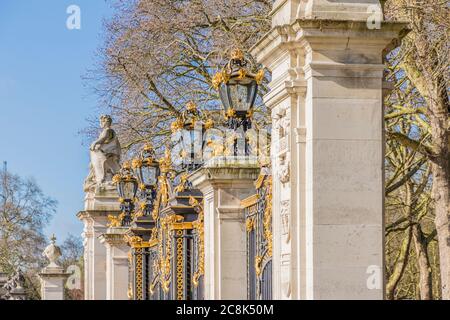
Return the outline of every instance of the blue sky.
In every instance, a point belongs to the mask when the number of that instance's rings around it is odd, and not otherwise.
[[[83,197],[82,184],[88,170],[88,147],[82,145],[83,138],[78,132],[87,126],[87,117],[96,114],[97,100],[83,84],[81,77],[94,66],[96,48],[102,45],[103,19],[111,15],[112,11],[108,3],[103,0],[0,0],[0,164],[4,161],[8,161],[8,170],[25,177],[34,177],[45,193],[59,201],[57,212],[46,230],[47,234],[55,233],[61,242],[69,233],[78,234],[82,233],[82,224],[75,216],[77,212],[83,209]],[[74,4],[81,8],[81,30],[70,30],[66,28],[67,7]]]

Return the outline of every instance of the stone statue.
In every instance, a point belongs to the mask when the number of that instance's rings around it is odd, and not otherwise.
[[[120,170],[121,147],[116,132],[111,128],[112,120],[109,115],[104,115],[100,117],[100,125],[103,130],[97,140],[94,141],[90,147],[90,156],[91,160],[90,167],[90,172],[85,181],[84,187],[84,191],[89,191],[93,188],[106,187],[112,187],[112,176]]]
[[[8,281],[4,284],[3,289],[6,293],[2,296],[0,296],[0,300],[26,300],[26,295],[24,287],[23,287],[25,283],[25,278],[20,268],[8,279]]]
[[[46,256],[50,263],[47,267],[59,267],[56,263],[56,262],[62,254],[61,255],[61,251],[59,247],[55,245],[56,239],[57,238],[53,235],[52,234],[51,240],[51,244],[46,247],[43,252],[43,255]]]

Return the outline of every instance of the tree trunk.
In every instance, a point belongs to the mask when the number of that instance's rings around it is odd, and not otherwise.
[[[437,117],[431,118],[432,126],[432,135],[436,149],[436,153],[432,163],[433,181],[432,195],[435,206],[435,222],[439,246],[440,268],[441,276],[442,298],[446,300],[450,300],[450,230],[448,204],[449,204],[449,177],[447,149],[448,139],[446,131]]]
[[[417,262],[419,273],[419,284],[420,300],[432,300],[432,271],[427,250],[428,244],[422,232],[420,224],[416,224],[412,226],[412,231],[414,244],[417,257]]]
[[[448,72],[448,59],[439,55],[437,51],[447,47],[448,38],[444,32],[441,36],[438,32],[434,37],[430,35],[430,26],[442,24],[442,15],[433,15],[433,10],[446,10],[445,4],[438,6],[438,1],[421,1],[419,6],[415,1],[407,1],[408,8],[407,16],[411,23],[412,33],[410,37],[412,48],[411,54],[404,61],[404,68],[408,76],[427,103],[427,116],[430,122],[432,146],[432,152],[428,156],[431,162],[433,185],[431,194],[434,201],[435,213],[435,225],[437,233],[439,252],[442,299],[450,300],[450,238],[449,195],[450,181],[448,128],[449,124],[450,103],[447,92],[448,84],[442,73]]]
[[[410,246],[412,237],[412,228],[408,227],[405,231],[405,236],[402,242],[398,258],[395,263],[394,269],[387,283],[386,288],[386,296],[388,300],[393,300],[395,296],[395,291],[400,280],[404,273],[408,260],[410,250]]]
[[[431,157],[433,180],[432,196],[435,206],[435,222],[437,233],[439,249],[441,280],[442,299],[446,300],[450,300],[450,232],[449,201],[450,175],[448,163],[449,153],[448,129],[449,113],[449,104],[445,82],[441,74],[435,82],[433,90],[430,90],[429,101],[429,115],[431,127],[431,132],[433,144],[433,154]]]

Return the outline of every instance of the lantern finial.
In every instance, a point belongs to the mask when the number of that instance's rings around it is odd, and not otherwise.
[[[124,161],[122,165],[122,168],[126,170],[131,169],[131,165],[130,161]]]
[[[146,142],[143,148],[144,151],[149,152],[153,151],[153,147],[151,143],[150,142]]]
[[[241,49],[237,48],[235,49],[233,49],[231,53],[231,59],[234,60],[244,60],[244,53]]]
[[[187,111],[191,112],[195,112],[197,110],[197,106],[196,105],[193,101],[189,101],[186,105],[186,107]]]

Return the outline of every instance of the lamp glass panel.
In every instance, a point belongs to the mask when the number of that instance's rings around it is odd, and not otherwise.
[[[142,175],[142,179],[144,184],[148,186],[152,185],[156,185],[157,179],[157,168],[149,166],[143,166],[141,169]]]
[[[124,198],[123,190],[122,186],[122,182],[121,182],[117,184],[117,192],[118,190],[119,197]]]
[[[136,189],[136,183],[131,181],[126,181],[124,182],[123,183],[123,195],[124,199],[133,199],[135,195]]]
[[[249,107],[248,98],[249,94],[249,90],[248,86],[244,85],[236,84],[230,84],[229,87],[229,97],[231,101],[231,104],[236,111],[247,111]]]
[[[230,106],[229,94],[228,89],[229,86],[226,84],[221,84],[220,88],[219,89],[219,95],[225,110],[232,108],[232,106]]]

